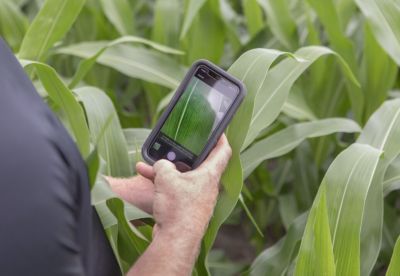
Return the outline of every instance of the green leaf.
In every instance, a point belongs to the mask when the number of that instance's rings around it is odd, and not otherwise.
[[[132,10],[128,1],[126,0],[111,0],[113,1],[105,0],[101,0],[100,2],[103,9],[104,13],[110,22],[114,25],[118,32],[122,35],[128,35],[134,33],[134,16]]]
[[[383,185],[383,190],[384,196],[386,196],[393,191],[398,190],[400,189],[400,158],[397,158],[395,162],[392,162],[386,171],[384,181],[382,185]]]
[[[328,217],[326,193],[324,186],[316,196],[308,218],[303,238],[301,243],[299,255],[297,259],[295,275],[312,275],[319,276],[317,275],[335,276],[336,272],[334,256]]]
[[[131,163],[131,167],[134,168],[136,163],[137,162],[141,160],[142,160],[141,150],[142,146],[147,138],[151,131],[150,129],[137,128],[135,129],[124,129],[123,131],[128,147],[128,152],[130,159]]]
[[[91,190],[94,186],[98,175],[98,173],[100,166],[100,160],[99,155],[97,149],[94,149],[89,155],[87,159],[86,158],[86,163],[89,180]]]
[[[279,58],[283,56],[290,56],[290,54],[274,50],[264,49],[254,49],[245,53],[230,67],[229,72],[244,82],[247,90],[247,94],[238,111],[237,111],[227,132],[230,144],[234,148],[238,147],[238,153],[243,149],[243,145],[250,129],[250,125],[257,95],[265,92],[265,91],[269,85],[268,80],[268,76],[271,65]],[[230,135],[230,129],[236,133]]]
[[[295,86],[294,86],[282,108],[282,112],[288,116],[295,119],[300,120],[317,120],[317,117],[311,109],[306,101],[306,100],[299,89],[294,89],[297,87]]]
[[[154,7],[154,22],[152,32],[152,39],[157,42],[165,44],[170,46],[177,47],[179,46],[179,35],[180,33],[183,13],[182,12],[183,7],[180,0],[157,0]]]
[[[400,257],[400,236],[397,240],[390,263],[390,264],[387,271],[386,276],[395,276],[400,274],[400,261],[399,263]]]
[[[367,19],[378,42],[385,51],[396,61],[397,65],[400,65],[400,27],[397,20],[400,18],[400,6],[396,0],[356,0],[356,2],[361,11]]]
[[[26,32],[28,28],[28,21],[24,14],[20,10],[19,8],[14,2],[5,0],[0,0],[0,33],[8,43],[13,50],[18,50],[21,43]]]
[[[272,32],[282,45],[287,49],[295,49],[297,46],[298,37],[297,39],[297,28],[296,24],[291,16],[290,11],[288,0],[257,0],[260,5],[264,10],[267,17],[267,21],[270,27]]]
[[[26,68],[33,67],[36,69],[37,74],[49,96],[64,112],[66,116],[73,135],[84,159],[89,155],[90,145],[89,129],[86,122],[85,115],[80,105],[71,91],[66,86],[53,68],[43,63],[25,60],[21,60],[22,65]]]
[[[251,36],[254,36],[259,31],[263,28],[264,24],[262,15],[262,11],[257,1],[258,0],[242,0],[243,10],[245,17],[246,17],[247,25],[248,30]]]
[[[369,215],[364,217],[362,231],[361,256],[361,273],[366,275],[370,273],[378,256],[381,245],[383,221],[383,192],[382,183],[388,167],[400,153],[400,148],[399,144],[400,138],[400,99],[385,102],[371,117],[367,123],[357,142],[371,145],[376,148],[383,151],[382,161],[380,161],[379,168],[374,178],[373,184],[371,186],[365,204],[365,212]]]
[[[70,28],[76,19],[85,3],[85,0],[47,0],[42,7],[29,28],[23,40],[19,54],[19,58],[39,61],[43,60],[48,49],[52,47],[54,43],[61,39]]]
[[[98,141],[98,151],[100,155],[106,162],[106,167],[105,174],[118,177],[127,177],[132,175],[132,169],[130,165],[126,141],[121,128],[119,120],[114,107],[111,101],[105,93],[97,88],[93,87],[83,87],[74,91],[84,106],[91,134],[92,141]],[[104,126],[111,116],[112,120],[108,126],[104,131]],[[97,138],[101,135],[103,136],[100,140]]]
[[[340,132],[350,133],[355,132],[360,132],[361,130],[357,123],[351,120],[338,118],[334,119],[325,119],[317,121],[295,124],[288,127],[264,139],[257,142],[241,154],[241,158],[243,166],[244,177],[246,178],[262,161],[283,155],[291,151],[306,139],[311,138],[328,135],[333,133]]]
[[[247,95],[233,119],[227,131],[227,136],[233,151],[231,160],[222,178],[222,182],[225,188],[224,192],[222,192],[216,206],[214,215],[211,221],[203,242],[202,250],[200,254],[196,268],[205,275],[208,273],[206,256],[214,241],[219,228],[229,215],[238,201],[243,182],[240,160],[240,150],[244,141],[249,123],[251,118],[251,114],[254,104],[255,95],[261,90],[268,70],[275,60],[286,53],[273,50],[263,49],[254,49],[243,54],[230,68],[229,72],[244,82],[247,88]]]
[[[321,1],[317,0],[308,0],[308,1],[317,13],[327,35],[332,49],[340,55],[347,63],[354,74],[358,75],[358,66],[356,56],[356,52],[352,41],[344,34],[334,1],[332,0]],[[360,87],[347,79],[346,80],[347,89],[349,92],[349,97],[351,101],[353,110],[357,122],[361,122],[364,102],[364,98],[362,93]]]
[[[264,236],[260,228],[252,214],[248,208],[243,198],[242,193],[239,197],[239,200],[246,214],[255,228],[258,233],[261,237],[265,237]]]
[[[112,68],[130,77],[137,78],[162,85],[174,89],[178,86],[180,81],[183,77],[185,72],[185,68],[179,64],[173,59],[163,54],[147,49],[140,48],[128,45],[115,45],[112,47],[107,49],[97,58],[97,62],[101,64]],[[98,41],[94,42],[86,42],[65,47],[66,48],[59,49],[59,53],[77,56],[82,58],[89,59],[95,56],[101,50],[108,45],[108,42],[102,41]],[[127,39],[128,40],[132,39],[132,37]]]
[[[113,198],[108,200],[107,200],[106,204],[109,209],[118,220],[118,251],[120,252],[121,260],[128,264],[123,267],[125,273],[127,273],[130,268],[130,265],[134,263],[146,249],[149,243],[144,236],[138,236],[134,234],[133,230],[134,228],[127,219],[124,212],[124,205],[122,200],[118,198]]]
[[[182,30],[180,35],[180,39],[183,39],[186,35],[192,24],[195,17],[196,17],[200,10],[204,5],[207,1],[208,0],[191,0],[187,1],[189,2],[187,9],[185,13]]]
[[[306,224],[307,214],[303,214],[294,220],[288,229],[287,234],[274,245],[271,247],[265,250],[255,259],[250,268],[250,276],[265,276],[267,271],[269,275],[285,275],[287,268],[297,253],[298,247],[300,243],[303,232]]]
[[[108,49],[120,44],[131,43],[138,43],[146,45],[151,47],[163,53],[180,55],[185,53],[171,48],[140,37],[130,36],[125,36],[109,42],[105,42],[104,46],[99,49],[94,55],[81,61],[75,74],[69,85],[70,88],[74,88],[86,75],[97,61],[100,56]],[[80,46],[78,45],[84,45],[84,43],[74,45],[70,45],[66,47],[58,49],[55,53],[70,53],[70,48],[75,48]],[[95,45],[98,46],[99,42]]]
[[[280,113],[283,106],[294,83],[306,69],[310,67],[313,63],[321,57],[327,55],[332,55],[338,58],[343,70],[345,76],[350,81],[358,85],[357,81],[347,64],[338,54],[328,48],[316,46],[303,47],[294,54],[297,59],[287,59],[278,64],[269,72],[265,80],[265,86],[261,93],[257,94],[252,118],[250,123],[250,127],[243,148],[245,148],[257,137],[260,132],[271,124],[277,117]]]
[[[221,58],[224,53],[225,39],[227,34],[225,33],[223,18],[221,18],[219,8],[219,2],[214,0],[215,1],[206,1],[199,11],[198,11],[191,24],[190,31],[188,31],[182,42],[186,49],[191,49],[187,51],[186,62],[190,64],[199,59],[207,59],[216,64],[220,63]],[[191,2],[202,2],[202,0],[191,0]]]
[[[362,73],[361,80],[363,92],[365,95],[365,104],[364,121],[366,121],[371,115],[387,98],[390,90],[393,86],[397,75],[398,69],[396,64],[386,53],[381,47],[373,35],[370,26],[366,23],[364,30],[364,52],[362,64]]]
[[[309,216],[298,258],[298,263],[296,267],[296,274],[301,275],[321,275],[320,269],[326,269],[332,272],[332,264],[336,264],[336,269],[337,275],[360,275],[360,258],[361,226],[364,213],[364,204],[376,170],[381,153],[382,152],[368,145],[355,143],[340,154],[334,161],[329,168],[321,184],[317,198],[315,200]],[[317,249],[323,246],[330,246],[325,242],[328,240],[333,244],[334,262],[325,263],[321,268],[320,264],[325,260],[329,250],[324,252]],[[326,207],[330,231],[316,231],[313,229],[324,227],[325,221],[321,214],[323,214]],[[321,203],[326,192],[326,205]],[[313,244],[314,239],[323,243],[321,244]],[[300,260],[306,260],[301,263]]]

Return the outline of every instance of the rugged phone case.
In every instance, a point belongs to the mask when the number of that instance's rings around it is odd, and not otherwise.
[[[239,92],[231,106],[219,125],[213,132],[204,148],[191,167],[186,164],[178,167],[178,169],[185,170],[194,169],[200,165],[214,147],[218,139],[222,134],[228,125],[246,95],[246,90],[242,82],[210,62],[206,60],[197,60],[191,67],[183,80],[177,89],[176,92],[147,139],[143,145],[142,152],[143,159],[151,165],[159,160],[155,160],[148,154],[149,148],[164,124],[167,118],[177,103],[180,97],[185,90],[190,80],[200,66],[205,66],[213,70],[226,79],[230,81],[239,87]]]

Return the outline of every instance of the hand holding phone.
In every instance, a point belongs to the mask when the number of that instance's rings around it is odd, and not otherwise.
[[[176,164],[178,169],[183,170],[189,170],[198,167],[210,152],[234,115],[245,95],[245,89],[243,84],[238,80],[221,69],[209,62],[204,60],[200,60],[193,65],[180,85],[171,101],[144,144],[142,149],[142,153],[144,160],[152,164],[161,159],[166,159]]]

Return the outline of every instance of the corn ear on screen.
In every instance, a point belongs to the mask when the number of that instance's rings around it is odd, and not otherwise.
[[[150,148],[150,154],[158,159],[163,158],[173,161],[180,161],[191,165],[197,156],[202,152],[214,130],[217,128],[238,95],[240,90],[236,85],[232,83],[208,68],[199,67],[194,75],[190,80],[187,86],[173,109],[170,113],[155,140]]]

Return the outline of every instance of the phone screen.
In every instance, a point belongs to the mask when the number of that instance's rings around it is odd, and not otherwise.
[[[239,94],[239,87],[233,83],[206,66],[200,66],[195,72],[172,110],[167,117],[160,131],[156,136],[149,148],[149,154],[155,159],[167,159],[174,162],[180,161],[191,166],[204,149],[210,137],[217,128]]]

